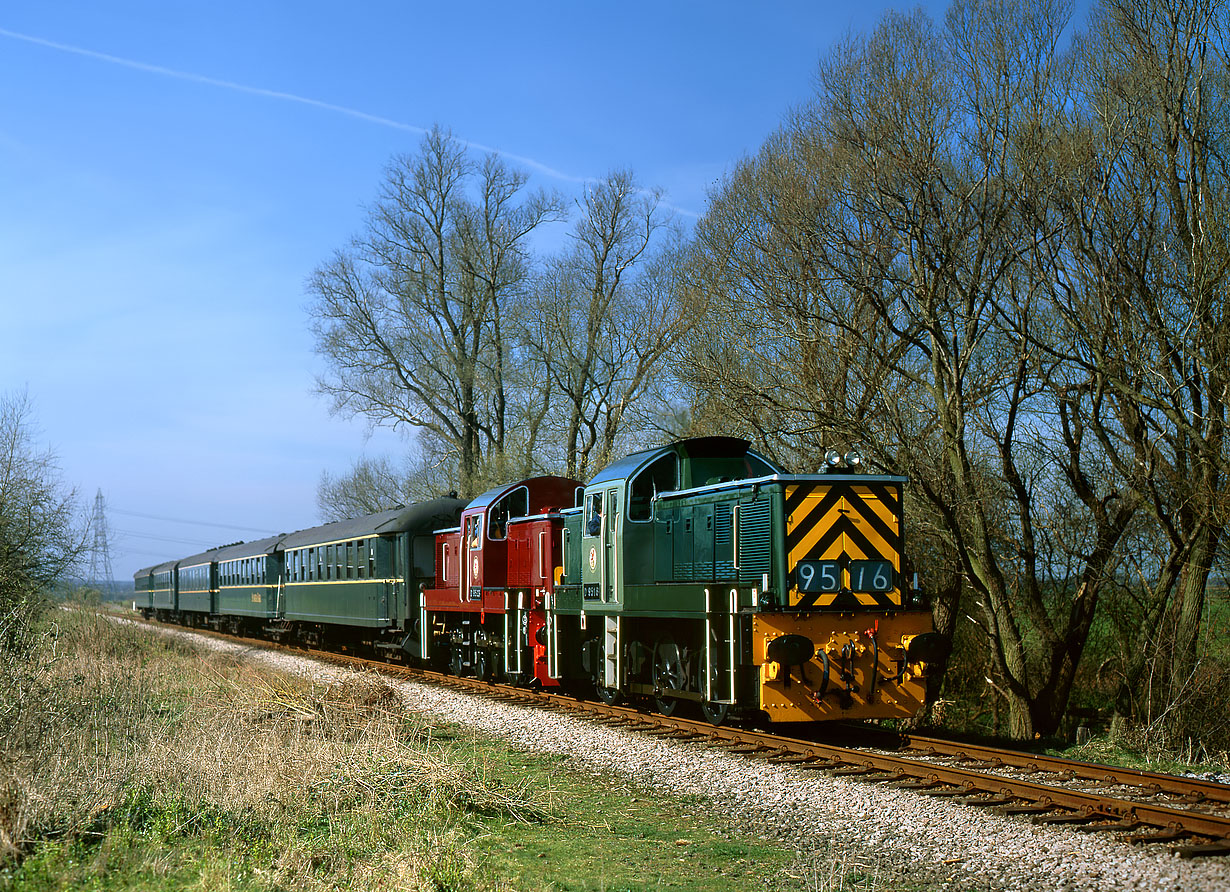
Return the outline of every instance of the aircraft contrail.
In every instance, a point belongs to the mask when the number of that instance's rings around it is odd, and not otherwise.
[[[292,102],[340,114],[379,125],[422,135],[428,132],[427,128],[398,121],[385,117],[287,92],[256,87],[133,60],[0,28],[0,36],[144,72],[273,99]],[[549,177],[566,182],[588,184],[599,182],[596,178],[575,176],[558,170],[531,158],[511,153],[475,142],[466,141],[468,145],[480,151],[497,154],[531,168]]]

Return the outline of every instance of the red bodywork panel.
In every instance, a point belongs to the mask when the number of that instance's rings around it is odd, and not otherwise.
[[[510,597],[518,600],[512,602],[523,604],[526,610],[526,633],[533,652],[533,675],[543,687],[558,686],[558,681],[549,677],[545,628],[547,599],[553,591],[556,569],[562,565],[562,541],[563,519],[561,515],[553,513],[510,524],[509,533],[509,581]]]

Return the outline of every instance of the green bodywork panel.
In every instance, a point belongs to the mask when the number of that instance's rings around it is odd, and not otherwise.
[[[390,625],[389,606],[391,584],[382,580],[346,580],[342,581],[293,583],[286,587],[284,618],[290,620],[374,627]]]
[[[210,563],[179,569],[178,574],[178,609],[182,611],[208,613],[214,612],[214,601],[217,591],[218,578],[216,564]]]
[[[222,586],[217,593],[217,612],[222,614],[266,618],[271,619],[277,616],[278,585],[254,585]]]

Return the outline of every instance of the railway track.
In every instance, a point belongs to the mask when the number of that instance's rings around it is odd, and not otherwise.
[[[716,727],[700,720],[665,716],[644,710],[449,675],[358,655],[307,649],[260,640],[260,645],[351,668],[367,669],[531,707],[587,716],[597,722],[652,736],[693,743],[802,770],[815,770],[871,783],[881,783],[1029,819],[1039,824],[1065,825],[1084,832],[1125,833],[1128,842],[1159,844],[1183,858],[1230,855],[1230,786],[1196,778],[1186,778],[932,738],[895,735],[898,750],[839,745],[818,740],[795,738],[737,726]],[[254,639],[195,629],[191,631],[251,645]]]

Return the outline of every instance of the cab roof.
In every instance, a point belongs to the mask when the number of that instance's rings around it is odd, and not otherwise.
[[[559,476],[546,475],[521,480],[491,489],[477,496],[464,507],[466,511],[478,508],[484,508],[492,504],[505,495],[523,486],[527,486],[533,489],[536,484],[558,483],[570,486],[576,486],[583,485],[573,479]]]
[[[690,438],[673,442],[669,444],[636,452],[609,465],[591,478],[589,486],[630,478],[639,470],[664,455],[675,454],[682,459],[727,458],[738,459],[750,454],[762,462],[773,472],[783,473],[773,462],[751,449],[751,441],[734,437],[713,436]]]

